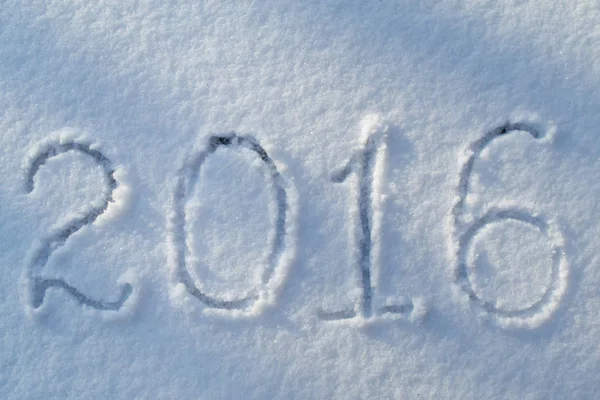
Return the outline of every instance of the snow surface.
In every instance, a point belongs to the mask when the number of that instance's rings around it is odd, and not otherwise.
[[[559,2],[547,0],[335,1],[141,1],[5,0],[0,8],[0,396],[4,399],[219,399],[460,399],[590,399],[600,397],[600,317],[600,223],[600,114],[600,9],[595,1]]]

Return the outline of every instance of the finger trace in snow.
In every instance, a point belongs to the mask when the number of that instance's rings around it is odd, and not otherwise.
[[[364,1],[163,1],[5,0],[0,13],[0,399],[300,399],[595,399],[600,394],[598,340],[600,336],[600,133],[600,8],[597,1],[508,0]],[[274,255],[279,205],[270,168],[255,150],[223,139],[253,133],[281,175],[287,204],[282,252]],[[57,144],[85,144],[109,158],[117,186],[111,190],[105,168],[86,152],[71,150],[52,156],[28,177],[37,157]],[[47,239],[103,204],[109,192],[113,199],[93,223],[81,226],[54,250]],[[180,260],[195,287],[215,301],[249,300],[239,308],[215,308],[199,300],[181,279]],[[126,283],[134,290],[118,310],[96,310],[76,296],[116,304]],[[34,309],[31,290],[36,276],[49,280],[42,306]],[[355,154],[350,167],[332,183],[332,172]],[[51,252],[44,266],[34,264],[37,250]],[[198,170],[188,166],[201,151],[208,155]],[[182,172],[186,198],[174,205]],[[330,322],[319,318],[318,309],[329,311]],[[562,128],[552,139],[552,120]],[[376,148],[364,151],[371,136]],[[93,141],[79,130],[93,132]]]
[[[490,207],[480,216],[472,216],[465,208],[470,185],[470,180],[475,162],[479,159],[482,152],[496,139],[515,132],[525,132],[537,140],[544,136],[532,125],[520,122],[513,123],[509,122],[489,131],[482,137],[470,145],[468,158],[461,170],[457,192],[457,200],[452,210],[454,227],[455,271],[455,282],[468,297],[471,302],[487,312],[495,316],[500,326],[520,328],[536,328],[547,321],[558,307],[566,291],[568,282],[568,265],[564,248],[564,240],[560,232],[552,221],[535,211],[514,205],[504,205],[500,207]],[[505,307],[494,301],[484,299],[476,288],[473,276],[475,270],[470,263],[469,254],[478,237],[492,226],[510,222],[515,222],[527,225],[546,237],[550,244],[551,261],[550,270],[550,283],[536,300],[527,302],[519,307]],[[522,265],[521,268],[531,268],[531,265]]]
[[[265,306],[274,304],[276,293],[282,284],[295,251],[295,195],[290,182],[281,175],[274,161],[257,140],[249,136],[240,136],[234,133],[210,136],[205,148],[192,154],[186,161],[180,171],[173,199],[173,210],[170,223],[170,263],[177,285],[183,285],[186,292],[199,300],[206,307],[206,311],[220,310],[220,314],[253,316],[259,314]],[[209,294],[204,284],[192,268],[191,264],[198,260],[189,257],[190,249],[189,239],[193,240],[195,236],[187,234],[193,222],[186,206],[201,178],[201,171],[207,160],[217,152],[227,151],[230,157],[236,157],[235,150],[251,152],[256,157],[267,179],[265,189],[271,194],[275,204],[273,221],[270,221],[273,229],[268,241],[269,253],[257,287],[252,288],[248,293],[236,293],[236,298]],[[184,294],[179,289],[172,292],[178,297]],[[227,185],[226,179],[222,184]]]
[[[355,243],[359,248],[358,265],[361,296],[356,307],[352,309],[338,310],[333,311],[319,310],[318,315],[323,320],[329,321],[349,319],[357,317],[366,319],[387,314],[410,315],[414,308],[412,300],[407,300],[398,304],[382,304],[377,297],[376,285],[381,257],[380,235],[383,212],[381,201],[383,188],[385,184],[386,138],[388,127],[380,116],[371,114],[365,117],[361,123],[361,134],[364,148],[357,150],[346,165],[332,174],[332,181],[338,183],[344,182],[352,173],[356,174],[358,178],[358,197],[357,218],[359,226],[355,231]]]
[[[132,285],[126,282],[119,284],[120,292],[118,300],[110,301],[92,298],[60,277],[46,277],[43,271],[53,253],[67,242],[68,238],[85,226],[94,223],[109,207],[114,202],[113,195],[119,184],[114,175],[115,171],[109,159],[99,150],[92,148],[90,144],[74,141],[68,138],[62,137],[57,141],[49,141],[37,148],[34,156],[28,158],[27,162],[26,191],[30,194],[34,189],[36,175],[41,167],[49,160],[58,155],[69,152],[76,152],[90,157],[99,166],[103,169],[108,190],[99,204],[92,206],[85,214],[73,219],[69,223],[45,238],[36,241],[28,257],[25,268],[25,276],[28,300],[25,306],[37,309],[42,306],[47,290],[51,288],[58,288],[63,290],[82,304],[98,310],[118,311],[134,291]]]

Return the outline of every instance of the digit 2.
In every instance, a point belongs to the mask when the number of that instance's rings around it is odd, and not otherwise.
[[[69,237],[76,233],[84,226],[93,223],[98,217],[104,213],[113,199],[113,192],[118,186],[110,160],[99,151],[91,148],[88,144],[78,143],[73,141],[64,143],[49,143],[33,159],[29,167],[26,182],[27,193],[31,193],[34,189],[35,177],[40,168],[50,159],[64,153],[71,152],[80,153],[93,159],[95,163],[103,169],[107,182],[108,190],[104,196],[102,204],[96,207],[92,207],[85,215],[71,220],[64,226],[52,234],[42,239],[40,244],[34,247],[33,252],[27,267],[27,278],[31,304],[36,310],[43,304],[46,292],[50,288],[62,289],[82,304],[100,310],[119,310],[134,290],[131,285],[126,282],[122,287],[118,301],[107,301],[91,298],[62,278],[48,278],[43,275],[43,270],[53,253],[65,244]]]

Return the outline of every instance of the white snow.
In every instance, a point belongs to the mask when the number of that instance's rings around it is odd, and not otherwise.
[[[600,10],[594,1],[567,2],[522,0],[358,1],[157,1],[6,0],[0,12],[0,399],[331,399],[593,399],[599,396],[600,279],[600,114]]]

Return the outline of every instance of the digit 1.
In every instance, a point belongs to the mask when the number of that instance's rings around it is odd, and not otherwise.
[[[332,175],[332,181],[338,183],[344,182],[352,173],[358,177],[358,214],[359,232],[356,242],[359,246],[358,267],[360,280],[361,298],[358,306],[354,309],[349,309],[331,312],[319,311],[320,318],[326,320],[333,320],[348,319],[356,317],[369,318],[374,315],[382,315],[387,313],[398,314],[409,314],[414,308],[412,302],[400,305],[388,305],[376,308],[373,301],[376,296],[376,291],[373,285],[372,271],[378,244],[372,241],[379,227],[374,221],[374,203],[379,197],[376,179],[378,164],[381,164],[385,155],[387,128],[378,117],[373,116],[363,121],[363,147],[354,154],[346,165]]]

